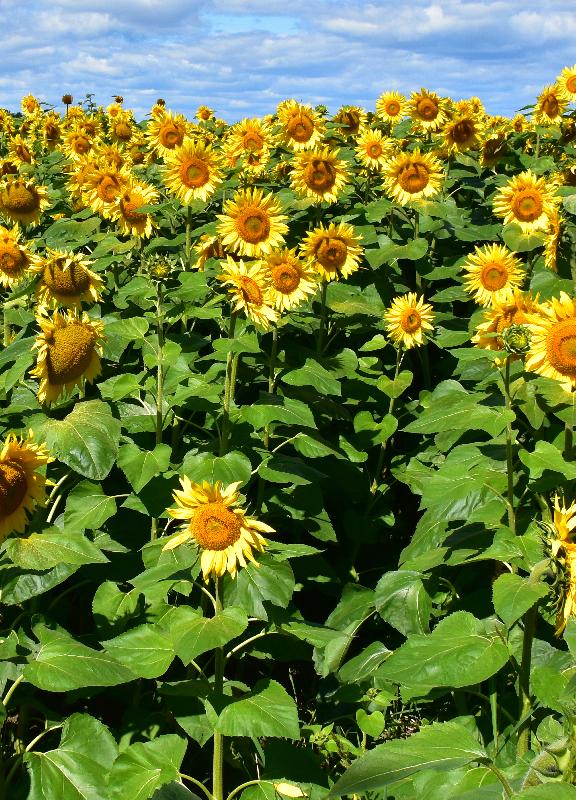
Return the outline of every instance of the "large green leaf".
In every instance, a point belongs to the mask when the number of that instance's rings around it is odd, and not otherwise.
[[[160,736],[151,741],[134,743],[125,749],[114,762],[109,777],[108,800],[148,800],[157,789],[178,779],[180,767],[186,750],[186,740],[174,734]]]
[[[423,574],[409,570],[401,570],[394,572],[388,572],[381,578],[376,587],[375,599],[377,612],[391,625],[405,635],[413,633],[424,633],[428,632],[429,617],[432,610],[432,602],[422,580]]]
[[[422,728],[419,732],[402,741],[390,741],[378,746],[356,761],[352,765],[336,783],[329,794],[335,796],[358,794],[362,795],[369,790],[380,789],[388,785],[425,769],[449,771],[465,766],[471,762],[488,760],[487,754],[469,728],[456,721],[449,721]]]
[[[216,730],[226,736],[275,737],[299,738],[300,734],[296,704],[292,698],[280,684],[272,680],[264,680],[258,682],[250,694],[226,706],[220,714],[216,723]]]
[[[156,678],[161,676],[169,667],[175,655],[171,637],[156,626],[149,624],[143,624],[102,643],[105,648],[117,661],[139,677],[148,678]]]
[[[316,424],[310,408],[304,403],[298,400],[270,395],[260,397],[256,403],[242,408],[242,416],[257,430],[264,428],[272,422],[278,422],[284,424],[292,424],[301,427],[315,428]]]
[[[192,481],[199,482],[206,480],[212,483],[220,481],[226,486],[237,481],[245,483],[250,479],[252,470],[250,461],[245,454],[234,451],[220,457],[207,452],[194,454],[190,453],[185,456],[181,471]]]
[[[114,498],[105,495],[100,484],[89,481],[81,481],[69,494],[67,499],[64,520],[65,526],[78,530],[96,530],[116,512],[116,503]]]
[[[232,605],[240,607],[249,615],[255,616],[261,619],[267,619],[267,613],[264,605],[266,601],[276,606],[286,608],[291,599],[295,584],[294,574],[288,561],[277,561],[269,555],[261,556],[257,563],[249,563],[247,567],[241,570],[227,593],[227,605]]]
[[[170,461],[171,449],[167,444],[157,444],[153,450],[142,450],[132,442],[121,446],[118,455],[118,464],[125,474],[136,493],[140,492],[149,482],[155,476],[167,470]]]
[[[107,557],[88,539],[76,530],[62,530],[52,527],[41,533],[34,533],[25,538],[21,537],[12,540],[7,543],[7,551],[14,563],[18,566],[28,570],[37,570],[48,569],[64,564],[79,566],[92,563],[104,563],[108,561]]]
[[[533,452],[521,449],[519,453],[520,460],[527,466],[530,472],[530,477],[532,480],[540,478],[545,471],[558,473],[566,480],[574,480],[576,477],[576,465],[565,460],[562,455],[561,451],[552,444],[544,441],[538,441]]]
[[[541,583],[533,583],[528,578],[524,578],[517,574],[505,573],[496,580],[493,585],[493,602],[495,611],[509,628],[540,599],[546,596],[549,591],[548,585]]]
[[[175,651],[185,664],[188,664],[200,654],[224,645],[241,634],[247,628],[248,620],[246,612],[242,608],[227,607],[216,616],[211,618],[199,617],[193,619],[186,625],[179,628],[179,635],[175,642]]]
[[[293,386],[312,386],[319,392],[323,394],[340,395],[341,391],[340,382],[331,375],[329,371],[316,360],[308,358],[303,367],[283,374],[282,379],[286,383]]]

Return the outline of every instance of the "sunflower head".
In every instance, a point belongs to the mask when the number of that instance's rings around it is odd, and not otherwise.
[[[40,278],[36,288],[39,304],[49,306],[62,306],[70,308],[80,308],[83,302],[99,302],[101,298],[100,292],[103,285],[103,279],[90,269],[90,262],[79,253],[64,252],[48,249],[44,257],[34,256],[31,272],[38,274]]]
[[[493,206],[494,213],[498,216],[503,217],[504,224],[515,223],[519,225],[524,233],[532,233],[538,230],[546,230],[559,202],[554,187],[549,186],[544,177],[537,177],[530,169],[511,178],[506,185],[499,190],[495,196]]]
[[[182,145],[165,158],[164,181],[168,189],[176,194],[183,204],[189,204],[195,200],[206,201],[215,191],[222,178],[219,168],[219,160],[210,145],[206,145],[201,141],[196,141],[186,138]]]
[[[534,110],[533,119],[536,124],[543,125],[548,125],[557,123],[561,121],[563,112],[565,111],[568,101],[564,96],[562,89],[557,85],[545,87],[539,96]]]
[[[174,115],[170,112],[163,109],[162,112],[152,118],[148,124],[147,135],[150,146],[157,154],[164,157],[169,154],[177,148],[182,146],[184,140],[189,131],[190,124],[182,114]]]
[[[372,170],[381,171],[389,157],[391,146],[390,142],[385,139],[380,131],[366,128],[357,140],[356,152],[356,156],[364,167]]]
[[[21,235],[17,223],[11,230],[0,225],[0,285],[5,287],[10,288],[21,280],[27,272],[31,262],[31,255],[26,246],[22,245],[20,241]]]
[[[43,211],[48,207],[47,190],[44,186],[39,186],[31,179],[8,176],[0,188],[0,211],[12,221],[27,224],[35,223],[39,221]]]
[[[365,127],[367,120],[366,112],[361,107],[346,105],[340,108],[334,117],[332,122],[337,124],[344,136],[355,136]]]
[[[417,293],[409,293],[393,300],[390,308],[385,311],[384,318],[389,337],[396,346],[408,349],[425,344],[427,331],[433,330],[433,321],[434,317],[432,306],[424,301],[423,297],[418,298]]]
[[[304,258],[316,271],[320,278],[330,281],[348,277],[359,268],[359,263],[363,253],[359,237],[350,224],[342,223],[330,223],[327,228],[321,224],[306,235],[301,244],[301,252]]]
[[[409,112],[416,126],[426,132],[435,131],[441,128],[448,118],[448,100],[439,97],[436,93],[427,90],[423,88],[418,92],[412,93],[409,105]]]
[[[270,294],[270,279],[261,263],[257,262],[248,265],[242,260],[237,262],[228,255],[226,262],[222,262],[223,272],[217,277],[227,287],[235,312],[242,312],[255,323],[266,330],[277,320],[277,315],[272,305]]]
[[[576,391],[576,302],[564,292],[560,292],[560,296],[541,304],[539,316],[530,316],[528,322],[531,332],[531,346],[526,361],[526,369],[534,371],[542,375],[559,381],[565,390],[571,392]]]
[[[238,191],[232,199],[225,202],[223,208],[223,214],[218,216],[219,223],[216,229],[224,247],[242,256],[258,257],[284,244],[284,236],[288,230],[286,222],[287,216],[282,211],[280,204],[271,193],[265,195],[262,189],[255,188]]]
[[[441,163],[437,158],[428,153],[422,153],[417,149],[410,153],[401,153],[392,157],[385,162],[383,169],[385,190],[401,205],[408,205],[423,199],[429,199],[437,194],[444,180],[444,174]]]
[[[564,67],[561,73],[558,77],[556,83],[564,99],[569,102],[574,102],[576,99],[576,64],[571,67]]]
[[[270,297],[275,308],[280,311],[288,310],[298,305],[314,293],[317,287],[316,274],[311,266],[305,263],[296,256],[296,247],[292,250],[284,248],[269,254],[264,261],[264,267],[268,274]]]
[[[518,288],[525,278],[525,269],[515,254],[502,245],[492,244],[491,245],[477,246],[473,254],[469,255],[467,261],[462,265],[465,272],[465,289],[473,294],[474,298],[480,305],[489,306],[496,302],[506,300],[510,291]]]
[[[285,143],[295,151],[313,148],[319,143],[325,131],[325,122],[311,106],[299,103],[294,99],[284,101],[277,107],[278,118],[282,125],[282,136]]]
[[[110,210],[110,217],[117,222],[122,233],[140,238],[149,238],[152,234],[153,230],[156,225],[151,215],[145,211],[140,211],[141,207],[155,204],[158,199],[158,191],[153,187],[138,180],[131,180],[118,195]]]
[[[348,175],[345,162],[337,157],[337,152],[326,148],[302,152],[295,154],[291,176],[291,181],[293,189],[302,196],[311,198],[318,202],[335,202],[340,192],[348,180]]]
[[[528,330],[531,339],[531,333],[527,323],[540,314],[540,305],[538,301],[538,294],[535,298],[529,293],[515,289],[504,292],[499,299],[493,299],[491,305],[485,309],[483,322],[477,328],[475,334],[472,338],[472,342],[482,349],[497,350],[506,349],[504,333],[510,328]]]
[[[375,109],[376,114],[379,118],[388,123],[393,125],[398,123],[406,116],[408,109],[406,98],[398,92],[394,91],[388,91],[380,95],[376,102]]]

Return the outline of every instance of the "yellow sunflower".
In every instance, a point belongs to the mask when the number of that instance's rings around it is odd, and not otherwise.
[[[576,302],[564,292],[560,292],[560,297],[541,304],[539,316],[530,318],[529,323],[531,334],[531,347],[526,360],[526,369],[534,371],[544,376],[559,381],[567,391],[576,391]]]
[[[363,166],[369,169],[378,170],[382,170],[389,156],[391,146],[390,142],[385,139],[380,131],[366,128],[361,135],[357,138],[356,156]]]
[[[480,156],[480,162],[483,167],[494,167],[506,153],[508,149],[507,140],[507,133],[502,130],[498,131],[491,131],[484,134],[481,145]]]
[[[12,162],[19,165],[24,164],[31,164],[35,163],[34,153],[31,142],[27,141],[20,135],[16,135],[10,140],[8,157],[12,160]]]
[[[312,268],[300,260],[296,254],[296,248],[292,249],[283,248],[268,255],[263,263],[268,274],[270,286],[270,298],[275,308],[281,312],[289,310],[303,302],[316,291],[317,287],[316,275]]]
[[[491,244],[482,246],[476,246],[474,253],[470,255],[462,267],[465,272],[465,289],[473,295],[475,301],[481,306],[489,306],[496,302],[505,301],[509,291],[518,288],[526,277],[525,268],[517,257],[503,245]]]
[[[269,148],[273,146],[275,142],[275,138],[268,123],[257,118],[255,119],[245,119],[237,123],[230,128],[227,134],[226,141],[226,149],[233,152],[259,151],[265,148]]]
[[[33,440],[33,434],[31,430],[26,439],[18,438],[12,433],[8,434],[0,452],[0,543],[2,543],[11,532],[20,533],[24,531],[28,522],[28,514],[33,511],[35,505],[44,503],[46,478],[37,470],[53,460],[49,455],[45,445],[36,444]]]
[[[271,193],[264,195],[263,190],[256,188],[237,191],[232,199],[225,202],[223,206],[223,214],[217,215],[218,221],[217,232],[224,247],[242,256],[256,257],[268,253],[275,248],[284,246],[284,235],[289,230],[286,222],[287,216],[281,213],[281,206]]]
[[[290,175],[292,187],[301,196],[313,198],[317,202],[335,202],[342,189],[349,179],[345,161],[338,159],[338,151],[332,151],[327,146],[321,149],[295,153],[293,168]]]
[[[28,116],[39,114],[41,111],[41,107],[39,101],[33,94],[29,94],[21,99],[21,108],[24,113]]]
[[[424,301],[423,297],[418,298],[416,293],[409,293],[400,297],[394,298],[389,309],[385,311],[384,318],[389,336],[395,345],[410,349],[424,344],[426,340],[426,332],[433,329],[433,321],[434,317],[432,306]]]
[[[214,110],[204,105],[200,105],[196,111],[194,116],[199,120],[205,122],[210,120],[214,118]]]
[[[284,143],[295,151],[299,151],[316,147],[320,142],[325,131],[325,122],[310,105],[302,104],[293,99],[282,101],[277,110],[278,118],[282,126],[282,136]]]
[[[215,191],[222,178],[218,168],[219,164],[218,158],[210,146],[200,141],[185,139],[182,146],[176,149],[169,155],[164,158],[166,163],[163,179],[166,187],[177,196],[183,204],[188,205],[194,200],[206,201]]]
[[[149,213],[137,210],[141,207],[155,204],[158,199],[158,193],[154,187],[133,179],[119,194],[111,210],[111,218],[119,224],[122,234],[143,238],[148,238],[152,235],[153,229],[156,225]]]
[[[123,166],[131,166],[131,159],[129,153],[123,146],[116,144],[109,144],[99,139],[95,144],[91,154],[95,164],[102,166],[114,168],[119,171]]]
[[[419,92],[413,92],[411,95],[408,108],[409,113],[413,120],[419,128],[426,132],[432,132],[438,130],[444,125],[448,118],[448,101],[440,97],[435,93],[422,88]]]
[[[472,114],[458,114],[449,120],[444,126],[442,132],[444,143],[450,153],[464,152],[471,149],[477,149],[480,143],[483,129],[482,123],[480,118]]]
[[[254,552],[264,552],[268,544],[262,533],[270,534],[275,532],[273,528],[247,515],[245,510],[238,506],[240,481],[223,488],[220,480],[213,484],[204,481],[200,483],[191,482],[185,475],[180,478],[181,489],[173,492],[176,507],[167,510],[172,517],[188,522],[183,532],[170,538],[163,549],[171,550],[186,542],[194,542],[201,554],[201,566],[204,580],[208,581],[210,577],[219,578],[227,572],[234,578],[238,570],[238,566],[245,567],[248,561],[256,562]]]
[[[110,139],[113,144],[122,145],[126,145],[130,143],[137,131],[132,115],[126,112],[123,112],[111,119],[108,126]]]
[[[494,199],[493,206],[494,214],[503,218],[504,224],[515,223],[519,225],[524,233],[531,233],[538,230],[545,230],[549,227],[551,218],[555,212],[558,200],[553,189],[548,186],[545,178],[536,176],[530,169],[511,178],[506,185],[498,191]]]
[[[501,299],[493,301],[492,306],[484,311],[484,321],[477,326],[476,332],[471,341],[482,349],[495,350],[500,350],[504,349],[504,343],[500,334],[512,325],[527,325],[528,321],[540,313],[540,306],[537,295],[534,299],[530,293],[515,289],[507,291]]]
[[[193,266],[200,271],[203,271],[207,261],[211,258],[224,259],[227,254],[220,240],[217,236],[212,236],[209,234],[202,234],[194,247],[197,256],[195,264]]]
[[[344,136],[356,136],[365,126],[367,122],[367,115],[363,108],[356,106],[346,105],[341,107],[331,122],[338,124],[341,131]]]
[[[235,262],[233,258],[227,255],[227,261],[222,263],[223,271],[218,277],[228,289],[231,299],[234,304],[234,312],[242,311],[256,324],[267,330],[277,319],[277,315],[271,303],[269,278],[262,264],[258,262],[248,265],[243,261]]]
[[[571,67],[564,67],[557,79],[556,84],[559,88],[563,98],[569,102],[574,102],[576,99],[576,64]]]
[[[94,163],[93,167],[82,173],[83,186],[81,191],[83,202],[95,212],[106,218],[110,218],[114,212],[114,205],[121,193],[127,189],[131,180],[131,174],[129,168],[125,166],[119,168],[110,164],[102,165]]]
[[[16,177],[8,176],[6,180],[0,187],[0,211],[12,221],[24,224],[31,224],[39,221],[43,211],[49,206],[46,187],[36,185],[33,179],[26,179],[22,177]]]
[[[182,145],[185,137],[189,134],[190,124],[182,114],[174,115],[168,111],[164,111],[164,113],[153,117],[149,122],[147,128],[147,137],[150,147],[159,155],[164,157]]]
[[[40,380],[38,398],[41,403],[50,404],[63,393],[71,391],[75,386],[83,388],[85,381],[92,382],[101,370],[100,356],[104,339],[103,324],[100,320],[91,320],[85,312],[81,315],[75,311],[63,314],[56,312],[51,318],[43,315],[36,318],[42,331],[36,338],[34,346],[38,351],[37,365],[30,373]]]
[[[564,97],[560,87],[556,85],[552,86],[549,85],[544,88],[537,100],[533,115],[533,121],[539,125],[546,125],[559,123],[562,119],[562,115],[566,108],[568,101]]]
[[[92,137],[80,127],[76,127],[66,131],[62,136],[62,140],[59,146],[62,151],[69,157],[75,160],[85,157],[92,150],[94,143],[93,137]]]
[[[339,223],[330,223],[327,228],[322,224],[306,234],[300,246],[302,255],[313,267],[321,278],[329,281],[347,277],[359,269],[359,263],[363,253],[363,249],[360,245],[358,236],[351,225],[343,222]]]
[[[21,233],[16,223],[11,230],[0,225],[0,286],[10,288],[20,281],[25,274],[31,263],[31,255],[27,247],[20,244]]]
[[[377,100],[375,106],[376,115],[381,119],[387,123],[396,124],[402,120],[408,113],[408,104],[406,98],[401,93],[394,91],[389,91],[381,94]]]
[[[564,595],[561,599],[557,617],[555,635],[560,636],[564,629],[570,616],[576,615],[576,544],[574,540],[574,530],[576,526],[576,502],[568,506],[556,494],[553,505],[553,526],[554,533],[550,543],[551,555],[561,563],[563,562],[564,572]]]
[[[544,257],[545,266],[553,271],[557,272],[557,265],[558,251],[562,235],[564,220],[557,210],[550,216],[550,225],[545,238]]]
[[[59,115],[54,112],[50,112],[42,118],[41,133],[43,143],[47,150],[52,151],[58,146],[62,136],[62,129]]]
[[[41,276],[36,288],[38,300],[41,305],[64,306],[68,308],[80,308],[83,301],[90,302],[99,302],[101,298],[100,292],[103,286],[103,279],[89,268],[91,263],[83,257],[82,253],[63,252],[47,249],[45,258],[38,255],[33,256],[33,265],[30,271]]]
[[[425,154],[416,149],[410,153],[401,153],[393,157],[385,163],[383,170],[384,176],[384,186],[386,190],[400,205],[404,206],[422,199],[429,199],[438,193],[444,179],[444,173],[441,162],[435,157],[430,154]]]

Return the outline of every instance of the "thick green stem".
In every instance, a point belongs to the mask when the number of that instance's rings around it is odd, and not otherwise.
[[[157,284],[157,291],[156,315],[157,319],[158,353],[156,377],[156,407],[155,430],[155,439],[156,445],[160,444],[162,440],[164,418],[163,413],[164,360],[164,337],[163,314],[163,294],[161,284]],[[152,517],[151,524],[151,541],[157,539],[158,520]]]
[[[502,772],[492,762],[488,762],[484,765],[493,772],[499,781],[502,785],[506,796],[512,798],[514,794],[513,790],[510,784]]]
[[[572,412],[570,420],[565,423],[564,446],[563,456],[567,461],[573,460],[573,435],[574,415],[576,394],[573,390],[571,394],[572,406]]]
[[[510,419],[506,426],[506,447],[507,469],[507,501],[508,523],[510,529],[516,534],[516,521],[514,505],[514,478],[513,455],[513,442],[514,436]],[[512,410],[512,403],[510,395],[510,357],[508,356],[505,363],[504,378],[504,390],[506,406],[506,410]]]
[[[321,285],[320,310],[320,320],[317,343],[317,355],[321,356],[324,348],[324,344],[326,333],[326,316],[327,312],[326,303],[327,288],[328,284],[327,280],[323,278]]]
[[[272,333],[272,345],[269,363],[268,386],[268,390],[269,394],[274,395],[276,391],[276,364],[278,344],[278,329],[274,327]],[[256,503],[257,511],[261,508],[264,493],[265,481],[260,475],[258,478],[258,487]],[[268,423],[264,429],[263,443],[266,450],[270,450],[270,433],[271,427]]]
[[[227,453],[230,431],[230,409],[234,400],[235,392],[236,375],[238,362],[238,354],[229,350],[227,356],[223,408],[222,424],[220,442],[220,450],[219,455],[223,456]],[[235,311],[231,311],[228,338],[233,341],[237,315]]]
[[[376,493],[380,480],[384,462],[387,446],[389,440],[385,440],[381,445],[376,469],[370,490],[372,495]],[[403,355],[401,348],[398,347],[397,352],[397,356],[394,376],[393,380],[396,384]],[[389,415],[393,413],[395,402],[395,397],[392,395],[389,399],[388,414]]]
[[[192,216],[191,207],[187,205],[186,210],[186,232],[185,249],[186,269],[190,269],[191,255],[191,240],[192,220]]]
[[[498,696],[496,679],[493,675],[488,681],[489,691],[489,697],[491,713],[492,732],[494,751],[497,752],[499,747],[498,713]]]
[[[530,695],[530,680],[532,648],[537,618],[537,604],[524,614],[524,627],[522,653],[519,675],[519,719],[525,719],[518,732],[517,751],[518,758],[522,758],[530,749],[531,731],[531,722],[530,713],[532,705]]]
[[[3,343],[5,347],[9,345],[10,341],[11,332],[8,320],[8,315],[5,307],[3,315]]]
[[[213,776],[212,793],[215,800],[223,800],[224,796],[223,787],[223,762],[224,738],[222,734],[214,731],[213,770]],[[222,694],[224,679],[224,652],[222,647],[217,647],[215,651],[214,691],[216,695]],[[222,600],[222,577],[215,578],[215,616],[222,612],[223,607]]]

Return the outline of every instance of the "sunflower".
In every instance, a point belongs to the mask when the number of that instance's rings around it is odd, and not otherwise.
[[[448,119],[448,101],[440,97],[435,93],[422,88],[419,92],[412,92],[408,108],[409,113],[413,120],[419,128],[426,132],[432,132],[441,128]]]
[[[62,129],[59,115],[54,112],[50,112],[43,116],[41,127],[41,132],[43,144],[49,151],[53,151],[58,145],[62,136]]]
[[[129,153],[125,148],[117,144],[109,144],[100,140],[95,143],[91,154],[93,159],[96,164],[103,165],[107,167],[112,167],[119,170],[124,166],[131,166],[131,159]]]
[[[37,364],[30,374],[40,379],[38,398],[41,403],[50,404],[64,392],[69,392],[76,386],[83,388],[85,381],[92,382],[101,370],[100,357],[104,338],[102,321],[90,319],[85,312],[81,315],[75,311],[62,314],[55,312],[52,318],[42,314],[37,320],[42,332],[36,338],[34,346],[38,351]]]
[[[384,121],[393,124],[399,123],[408,112],[408,106],[405,96],[395,91],[389,91],[381,94],[377,100],[375,106],[376,115]]]
[[[386,162],[383,169],[384,175],[384,186],[387,192],[402,206],[409,204],[422,199],[429,199],[438,193],[444,178],[444,174],[440,160],[429,154],[425,154],[416,149],[411,153],[401,153]]]
[[[33,164],[35,161],[33,150],[30,142],[28,142],[20,135],[16,135],[10,141],[8,157],[14,162],[19,165],[24,164]]]
[[[264,267],[268,273],[270,285],[270,297],[273,305],[279,312],[290,310],[304,301],[315,292],[317,285],[315,273],[311,267],[300,260],[296,254],[296,248],[292,249],[283,248],[268,255],[264,262]]]
[[[555,559],[556,566],[560,566],[564,585],[561,588],[562,595],[559,599],[555,635],[560,637],[570,617],[576,615],[576,544],[574,540],[574,530],[576,526],[576,502],[568,506],[556,494],[553,505],[553,523],[550,530],[551,534],[549,544],[551,556]]]
[[[519,225],[524,233],[528,234],[538,230],[544,230],[549,227],[551,219],[555,212],[558,202],[553,189],[549,188],[544,177],[537,177],[530,169],[511,178],[506,185],[498,191],[494,199],[493,210],[496,215],[504,218],[504,224],[515,223]]]
[[[186,138],[181,146],[165,157],[164,182],[168,189],[174,193],[186,206],[195,200],[207,201],[223,178],[218,169],[219,163],[216,155],[210,146],[200,141],[195,141]]]
[[[282,136],[284,143],[295,151],[299,151],[316,147],[320,142],[325,131],[325,123],[310,105],[302,104],[293,99],[282,101],[277,110],[278,118],[282,125]]]
[[[212,258],[222,259],[226,257],[226,252],[220,240],[217,236],[212,236],[209,234],[202,234],[194,247],[197,257],[194,267],[200,271],[203,271],[207,261]]]
[[[185,137],[189,134],[190,124],[182,114],[173,115],[170,111],[164,111],[163,114],[153,117],[148,124],[147,129],[147,136],[151,149],[159,155],[164,157],[169,154],[177,148],[182,146]]]
[[[402,346],[407,349],[424,344],[426,339],[426,331],[433,329],[433,316],[432,306],[424,301],[423,297],[418,298],[416,293],[409,293],[400,297],[394,298],[390,307],[384,314],[384,318],[389,336],[395,345]]]
[[[31,262],[31,255],[26,246],[22,246],[20,243],[21,234],[16,223],[11,230],[0,226],[0,286],[10,288],[20,281],[25,274]]]
[[[545,266],[553,271],[557,272],[557,265],[558,251],[562,235],[564,220],[557,210],[550,216],[550,226],[547,232],[545,239],[544,258]]]
[[[499,299],[493,301],[492,306],[484,310],[484,321],[477,326],[476,332],[471,341],[481,349],[494,350],[501,350],[505,348],[501,333],[513,325],[527,325],[528,321],[540,313],[540,307],[537,295],[534,299],[529,292],[523,292],[517,289],[509,290]]]
[[[43,503],[46,479],[37,470],[53,460],[49,455],[45,446],[37,444],[33,441],[33,434],[31,430],[26,439],[18,438],[12,433],[8,434],[0,453],[0,544],[12,532],[20,533],[25,530],[28,520],[28,514],[33,510],[35,505]]]
[[[229,151],[236,152],[259,151],[265,148],[269,148],[273,146],[275,142],[275,138],[268,123],[257,118],[255,119],[245,119],[235,124],[229,129],[225,146]]]
[[[109,120],[108,129],[111,142],[118,145],[126,145],[130,143],[137,130],[131,113],[123,111]]]
[[[367,122],[367,115],[363,108],[356,106],[345,105],[340,108],[332,120],[332,122],[338,124],[341,131],[344,136],[356,136],[365,126]]]
[[[526,361],[526,369],[534,371],[546,377],[558,380],[567,391],[576,391],[576,302],[564,292],[560,292],[560,297],[541,304],[539,316],[530,317],[529,326],[531,333],[531,348]]]
[[[327,146],[321,149],[302,152],[295,154],[291,178],[292,188],[301,196],[313,198],[317,202],[335,202],[338,198],[339,193],[347,182],[348,178],[345,161],[338,159],[338,151],[332,151]]]
[[[42,276],[36,288],[39,304],[44,305],[59,305],[71,308],[80,308],[83,301],[92,302],[99,302],[101,298],[100,294],[103,284],[103,280],[89,268],[91,263],[79,253],[64,252],[48,249],[46,257],[34,256],[31,272]]]
[[[204,580],[208,581],[210,577],[219,578],[227,572],[234,578],[239,566],[246,567],[247,560],[255,562],[254,552],[263,552],[268,544],[262,533],[275,533],[274,529],[264,523],[247,516],[245,510],[238,506],[240,481],[223,488],[220,480],[213,484],[204,481],[200,483],[191,482],[185,475],[180,478],[181,489],[173,492],[176,508],[167,509],[173,518],[188,521],[183,532],[169,539],[162,550],[171,550],[186,542],[193,542],[201,552],[201,564]]]
[[[465,278],[465,289],[473,295],[476,302],[483,306],[491,306],[494,302],[505,301],[509,291],[518,288],[524,280],[526,275],[524,267],[517,257],[503,245],[490,244],[482,246],[476,246],[475,251],[462,266],[466,273]]]
[[[302,255],[314,268],[320,277],[328,281],[346,278],[358,269],[363,250],[359,243],[359,238],[351,225],[343,222],[339,223],[330,223],[326,229],[323,224],[307,233],[300,246]]]
[[[369,169],[377,170],[381,170],[384,166],[389,155],[391,145],[384,138],[380,131],[366,128],[362,134],[357,138],[356,156],[363,166]]]
[[[21,108],[24,114],[28,116],[33,116],[39,114],[41,111],[40,103],[34,95],[29,94],[21,99]]]
[[[111,210],[111,218],[118,223],[123,234],[143,238],[148,238],[152,235],[153,229],[156,225],[149,213],[138,211],[140,207],[155,204],[158,199],[158,193],[154,187],[133,179],[119,194]]]
[[[200,105],[196,111],[194,116],[201,121],[206,122],[215,118],[214,110],[204,105]]]
[[[507,135],[505,131],[501,130],[499,131],[491,131],[484,135],[481,145],[480,156],[480,164],[484,167],[494,167],[506,153],[508,149],[507,142]]]
[[[131,180],[130,170],[125,166],[119,168],[111,164],[105,165],[99,165],[95,163],[92,169],[88,169],[82,176],[83,183],[82,188],[82,197],[85,204],[91,208],[94,212],[99,213],[106,218],[110,218],[114,212],[114,205],[121,193],[127,189]]]
[[[562,120],[562,115],[566,108],[568,100],[564,98],[562,91],[559,86],[549,86],[545,87],[539,96],[533,114],[533,121],[539,125],[546,125],[558,123]]]
[[[75,127],[64,132],[60,145],[60,149],[69,157],[75,160],[85,157],[92,150],[94,142],[92,137],[80,127]]]
[[[223,214],[217,216],[219,223],[216,230],[222,242],[223,246],[242,256],[256,257],[269,252],[274,248],[281,247],[284,243],[284,234],[289,230],[286,222],[287,216],[281,213],[281,206],[271,193],[264,195],[263,189],[253,188],[238,191],[231,200],[226,201],[223,206]]]
[[[266,330],[277,320],[277,315],[271,304],[269,279],[263,266],[259,261],[248,266],[242,260],[235,262],[233,258],[227,255],[227,261],[222,263],[223,271],[218,277],[228,289],[231,299],[234,304],[234,312],[243,311],[252,321]]]
[[[560,90],[563,99],[569,102],[574,102],[576,99],[576,64],[571,67],[564,67],[557,79],[556,84]]]
[[[0,187],[0,211],[12,221],[27,224],[31,224],[39,221],[43,211],[49,206],[46,187],[36,185],[33,180],[20,177],[14,178],[10,176]]]
[[[464,113],[456,115],[445,124],[442,131],[445,146],[448,150],[452,154],[478,148],[482,132],[482,124],[478,116]]]

